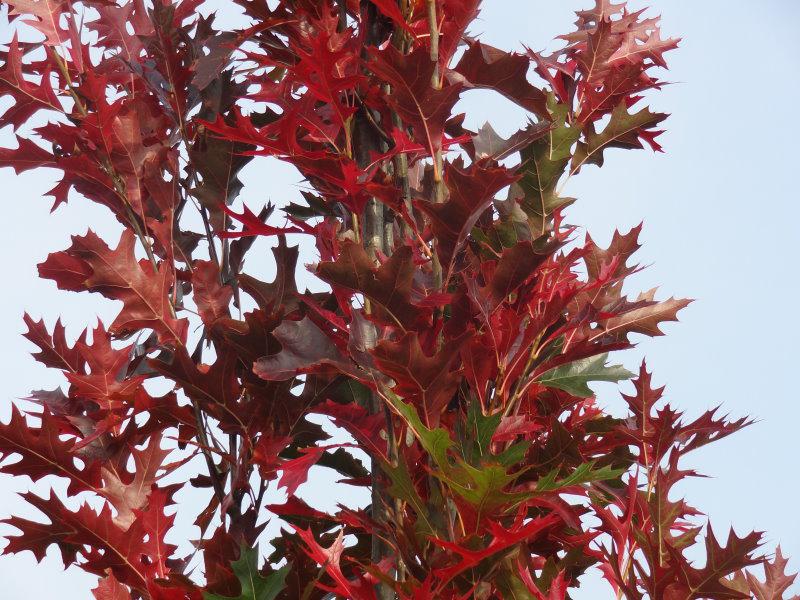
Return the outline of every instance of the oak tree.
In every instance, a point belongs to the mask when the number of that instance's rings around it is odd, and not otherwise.
[[[63,325],[24,317],[38,362],[65,375],[62,389],[32,392],[0,427],[1,471],[34,481],[51,476],[67,481],[67,496],[94,497],[78,509],[64,496],[23,495],[42,518],[5,518],[14,529],[3,553],[32,552],[38,560],[56,544],[65,564],[98,575],[97,600],[348,599],[565,599],[593,567],[609,582],[609,597],[658,600],[782,598],[793,580],[780,553],[764,557],[759,533],[718,538],[699,511],[673,493],[678,482],[699,474],[684,466],[684,456],[751,423],[710,410],[691,420],[664,402],[645,365],[634,375],[608,357],[631,347],[637,335],[654,336],[690,302],[646,291],[629,296],[624,282],[638,270],[639,226],[600,246],[563,220],[565,182],[590,165],[601,166],[614,148],[661,150],[657,139],[666,116],[643,105],[643,96],[662,87],[656,74],[679,41],[662,36],[656,17],[604,0],[577,14],[576,25],[553,54],[502,51],[471,35],[480,0],[238,0],[215,8],[243,11],[246,25],[226,28],[196,0],[6,0],[14,36],[3,41],[0,94],[13,100],[0,125],[34,134],[18,134],[18,147],[0,149],[0,165],[23,171],[48,167],[62,174],[51,194],[54,210],[77,194],[106,207],[124,229],[120,239],[103,240],[90,229],[39,264],[40,276],[71,292],[92,293],[118,303],[118,316],[69,342]],[[304,202],[261,206],[241,199],[243,167],[269,156],[295,167],[305,181]],[[528,113],[528,121],[506,139],[488,124],[473,132],[453,107],[473,89],[492,90]],[[369,490],[369,506],[341,506],[334,515],[309,505],[296,494],[313,467],[332,470],[348,484]],[[622,386],[628,417],[616,418],[597,404],[590,383],[627,381]],[[312,293],[297,286],[299,249],[289,243],[303,236],[317,246],[308,269],[329,291]],[[187,557],[166,540],[179,510],[191,514],[200,533]],[[190,487],[205,495],[204,506],[176,505],[176,494]],[[274,281],[260,281],[247,266],[274,264]],[[349,433],[351,442],[332,441],[320,418]],[[286,502],[270,505],[265,499],[269,485],[285,490]],[[284,523],[276,538],[264,539],[266,519]],[[252,251],[258,237],[273,242],[271,256]],[[763,564],[766,580],[747,568]]]

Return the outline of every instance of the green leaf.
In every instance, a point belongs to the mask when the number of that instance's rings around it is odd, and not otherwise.
[[[591,397],[593,393],[586,383],[593,381],[600,381],[617,382],[631,378],[634,374],[620,365],[614,365],[606,366],[608,352],[594,357],[590,357],[565,364],[550,370],[539,376],[538,381],[545,386],[560,389],[578,397]]]
[[[502,491],[508,486],[514,482],[524,471],[509,474],[506,467],[499,465],[485,465],[480,468],[476,468],[462,462],[461,467],[468,478],[463,485],[460,481],[451,481],[449,487],[477,509],[479,517],[484,510],[491,510],[507,504],[515,504],[532,496],[531,492],[514,492],[510,493]]]
[[[616,479],[626,471],[626,468],[615,469],[607,465],[598,469],[594,468],[596,462],[592,461],[580,465],[571,473],[562,479],[558,479],[559,469],[555,469],[537,481],[536,492],[548,492],[553,491],[567,487],[598,481]]]
[[[494,457],[502,465],[509,467],[522,461],[525,457],[527,452],[531,445],[531,441],[520,441],[510,446],[505,450]]]
[[[447,451],[455,445],[448,431],[442,428],[429,429],[422,422],[414,406],[404,402],[388,388],[385,392],[395,409],[399,413],[427,453],[432,457],[438,467],[445,472],[449,472],[450,464],[447,458]]]
[[[240,559],[231,564],[232,570],[239,580],[241,587],[241,594],[237,597],[230,597],[204,592],[204,600],[274,600],[285,587],[285,580],[291,568],[289,563],[272,573],[266,578],[262,577],[258,569],[258,549],[241,546]]]
[[[438,467],[431,473],[446,484],[449,488],[478,509],[479,514],[484,510],[520,501],[530,496],[530,492],[518,493],[507,493],[502,491],[517,479],[523,472],[509,473],[506,466],[499,464],[487,464],[477,467],[467,464],[461,456],[448,457],[448,451],[456,447],[447,431],[441,428],[429,429],[423,424],[415,408],[411,405],[404,402],[389,390],[385,390],[386,396]],[[481,427],[482,432],[478,435],[490,436],[497,426],[491,424],[495,419],[489,416]],[[402,483],[393,479],[393,485]]]
[[[548,97],[548,108],[552,117],[552,127],[548,133],[521,151],[521,161],[520,171],[523,175],[518,185],[524,193],[522,208],[539,229],[539,233],[543,232],[548,218],[556,210],[571,203],[572,199],[559,197],[556,193],[556,188],[572,156],[572,147],[578,140],[582,130],[577,126],[567,124],[569,107],[556,101],[554,96]]]
[[[527,587],[518,575],[518,569],[512,554],[512,557],[505,557],[496,572],[496,584],[500,593],[502,598],[510,600],[536,600],[536,597],[529,591]]]
[[[398,498],[408,503],[416,513],[418,517],[418,523],[423,525],[423,533],[430,534],[434,534],[434,529],[433,525],[428,518],[428,510],[424,502],[417,491],[411,479],[407,465],[401,457],[396,467],[385,460],[380,462],[381,467],[391,480],[391,484],[387,490],[392,498]]]
[[[477,401],[473,401],[469,405],[465,423],[460,421],[459,437],[461,441],[462,454],[467,461],[471,462],[488,454],[492,438],[503,417],[500,412],[488,415],[483,415],[480,405]]]

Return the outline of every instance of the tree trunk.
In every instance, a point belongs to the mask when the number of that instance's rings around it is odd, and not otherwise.
[[[360,233],[363,245],[371,257],[377,258],[378,251],[387,257],[392,251],[393,239],[392,231],[393,219],[382,202],[372,198],[368,202],[359,220],[361,229]],[[376,126],[381,115],[367,114],[368,108],[363,105],[354,117],[353,148],[353,155],[360,169],[369,165],[371,153],[385,152],[387,147]],[[376,45],[384,41],[387,35],[386,25],[372,2],[361,0],[361,22],[366,28],[366,45]],[[371,516],[378,523],[385,523],[390,513],[388,504],[389,499],[382,486],[382,476],[380,467],[373,460],[372,471]],[[379,535],[373,534],[371,559],[374,565],[392,555],[391,548]],[[386,431],[391,434],[390,415],[374,392],[370,397],[368,409],[373,414],[385,413],[387,417]],[[361,332],[361,340],[373,340],[377,337],[373,325],[366,320],[362,320],[359,325],[366,330]],[[394,600],[396,593],[388,586],[379,583],[376,589],[379,600]],[[369,310],[368,304],[364,309]]]

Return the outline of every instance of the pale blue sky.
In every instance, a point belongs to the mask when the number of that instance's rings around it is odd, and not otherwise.
[[[667,337],[642,340],[637,350],[619,355],[631,369],[646,355],[657,384],[667,383],[667,399],[692,415],[720,403],[733,415],[751,414],[761,420],[747,430],[698,452],[693,466],[714,478],[693,481],[683,487],[690,503],[708,513],[721,534],[733,523],[740,533],[753,528],[765,531],[769,550],[780,541],[795,570],[800,569],[800,490],[796,465],[800,404],[794,387],[800,331],[796,310],[798,291],[798,207],[796,146],[800,132],[795,109],[799,103],[800,3],[790,0],[739,1],[655,0],[654,12],[662,13],[664,33],[685,38],[679,50],[670,54],[669,80],[676,82],[650,98],[654,108],[672,113],[661,141],[667,153],[611,151],[602,170],[590,166],[575,179],[568,192],[580,200],[568,213],[569,221],[586,227],[598,241],[606,241],[615,227],[625,229],[645,221],[640,262],[652,265],[633,282],[637,290],[660,286],[662,296],[694,297],[698,300],[682,313],[682,323],[667,325]],[[70,233],[83,233],[87,225],[114,241],[119,231],[106,212],[79,199],[52,215],[41,195],[52,185],[52,173],[31,173],[17,179],[10,169],[0,169],[4,231],[0,239],[0,256],[4,256],[7,285],[0,297],[0,418],[7,419],[9,399],[25,396],[31,389],[61,385],[58,375],[37,366],[29,356],[30,346],[21,336],[23,309],[51,324],[61,313],[72,336],[97,317],[113,318],[116,307],[93,297],[57,292],[52,282],[37,280],[35,266],[51,251],[66,248]],[[482,18],[473,31],[483,33],[485,42],[509,49],[551,47],[551,38],[570,29],[572,10],[588,4],[580,0],[485,0]],[[55,552],[39,567],[30,554],[0,558],[3,600],[58,597],[62,600],[88,600],[94,579],[74,569],[64,572]],[[281,202],[297,197],[297,175],[285,168],[262,167],[247,170],[245,197],[254,206],[268,199]],[[524,118],[516,108],[492,95],[476,92],[461,101],[473,126],[489,119],[501,133],[510,133]],[[13,493],[27,488],[26,482],[0,476],[0,517],[18,506]],[[605,587],[590,579],[575,598],[603,598]],[[306,487],[304,497],[329,496],[328,483],[312,482]],[[618,405],[613,387],[601,389],[601,400],[613,409]],[[0,145],[10,145],[9,129],[0,131]],[[7,24],[0,22],[0,41],[7,41]]]

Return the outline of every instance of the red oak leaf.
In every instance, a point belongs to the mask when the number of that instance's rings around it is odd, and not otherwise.
[[[430,427],[438,426],[441,413],[450,401],[461,380],[460,371],[453,363],[458,360],[460,348],[473,333],[467,331],[454,340],[449,340],[432,356],[427,356],[421,347],[417,333],[409,332],[395,342],[381,341],[372,352],[377,367],[385,374],[395,380],[394,392],[406,401],[418,408],[424,422]]]
[[[336,262],[322,262],[317,265],[316,274],[326,282],[363,294],[375,304],[376,313],[388,324],[405,329],[411,329],[426,325],[429,321],[430,310],[415,305],[411,300],[414,270],[412,250],[410,246],[402,246],[396,249],[393,255],[379,267],[375,267],[363,247],[350,241],[345,241]]]
[[[103,576],[109,569],[119,581],[142,592],[146,590],[148,580],[152,577],[163,577],[166,573],[165,561],[173,548],[163,544],[163,535],[173,519],[163,516],[164,492],[153,492],[149,508],[125,531],[114,524],[111,510],[104,506],[99,513],[84,504],[77,512],[71,511],[55,498],[43,498],[31,493],[24,494],[23,498],[48,517],[52,524],[45,525],[17,517],[7,518],[6,523],[22,531],[22,535],[10,539],[5,551],[11,553],[32,550],[39,561],[43,558],[48,546],[57,543],[66,564],[75,563],[77,553],[84,557],[83,569]]]
[[[449,76],[454,81],[463,81],[466,88],[485,88],[495,90],[527,110],[545,118],[549,117],[546,105],[546,93],[529,83],[527,76],[530,66],[530,59],[524,55],[505,52],[475,40],[471,44]]]
[[[407,55],[400,54],[391,44],[379,51],[372,50],[369,68],[379,77],[392,86],[392,93],[387,97],[387,101],[398,113],[403,121],[412,128],[414,140],[426,146],[433,156],[441,147],[445,123],[458,99],[462,86],[457,83],[448,84],[441,89],[436,89],[430,84],[435,65],[430,59],[429,53],[421,47]]]
[[[353,600],[377,600],[373,587],[362,579],[348,579],[341,570],[340,559],[344,549],[342,530],[329,548],[324,548],[318,544],[310,530],[303,530],[294,526],[295,531],[305,544],[305,551],[317,564],[321,565],[334,582],[333,587],[322,584],[317,584],[320,588]]]
[[[271,381],[282,381],[294,378],[299,374],[328,372],[338,370],[345,372],[353,371],[348,358],[342,355],[340,350],[327,334],[323,331],[307,316],[299,321],[286,320],[272,332],[281,345],[281,350],[277,353],[260,358],[253,366],[254,373],[263,379]]]
[[[133,401],[145,378],[141,375],[125,378],[125,371],[130,363],[132,346],[113,348],[111,344],[111,337],[101,324],[93,331],[91,344],[80,342],[76,345],[89,368],[79,372],[64,372],[71,385],[70,396],[83,398],[93,401],[103,410],[113,411],[119,409],[124,403]]]
[[[141,510],[146,504],[156,478],[157,471],[161,468],[165,458],[171,452],[161,448],[161,436],[157,435],[150,439],[148,446],[141,450],[133,450],[134,471],[132,480],[128,481],[130,474],[126,472],[120,472],[112,465],[103,466],[101,470],[103,479],[103,488],[97,492],[109,501],[116,511],[114,523],[122,529],[128,529],[136,519],[136,511]]]
[[[498,524],[494,523],[490,525],[492,540],[486,547],[480,550],[473,550],[459,545],[455,543],[435,538],[431,540],[437,545],[449,550],[460,557],[460,561],[454,566],[437,570],[437,575],[443,582],[447,582],[460,573],[469,568],[476,565],[484,559],[521,542],[530,540],[542,534],[559,522],[559,516],[552,514],[542,518],[534,519],[524,525],[520,520],[513,528],[506,530]]]
[[[193,267],[192,276],[192,281],[194,293],[194,299],[203,322],[208,326],[212,326],[220,319],[229,316],[229,306],[234,294],[233,290],[230,286],[220,284],[221,275],[218,265],[212,261],[196,261]]]
[[[408,32],[413,34],[413,32],[395,0],[371,0],[372,4],[376,5],[383,14],[391,19],[394,23]]]
[[[125,230],[116,249],[112,250],[95,234],[90,231],[84,236],[73,236],[71,247],[65,251],[49,255],[48,259],[38,267],[43,277],[54,279],[60,288],[71,290],[86,289],[123,302],[123,308],[111,326],[109,331],[121,335],[145,327],[153,328],[162,342],[183,343],[186,337],[188,323],[175,317],[170,298],[171,274],[167,265],[162,263],[157,271],[149,262],[136,260],[134,249],[136,238],[133,232]]]
[[[797,576],[796,574],[789,574],[785,571],[789,560],[783,557],[780,546],[777,546],[773,560],[764,560],[765,579],[763,582],[751,573],[746,573],[747,582],[756,599],[757,600],[782,600],[786,591],[794,582]]]
[[[300,449],[301,456],[282,463],[281,468],[283,472],[278,483],[278,487],[285,487],[288,496],[293,496],[299,486],[306,482],[309,469],[318,462],[322,454],[326,452],[327,447],[315,446],[313,447]]]
[[[385,425],[385,418],[378,414],[370,414],[367,409],[355,403],[342,405],[329,400],[325,403],[314,407],[314,412],[331,418],[334,424],[346,430],[374,457],[387,459],[386,441],[381,437],[381,430]]]
[[[238,214],[226,206],[222,206],[223,212],[243,225],[243,230],[239,232],[229,231],[218,232],[218,236],[224,239],[231,238],[258,236],[275,236],[290,233],[301,233],[301,230],[294,226],[284,227],[277,227],[266,224],[246,206],[243,207],[243,214]]]
[[[33,20],[23,19],[26,23],[33,27],[45,36],[44,44],[55,46],[63,43],[69,39],[69,33],[60,26],[62,15],[69,14],[69,3],[65,0],[13,0],[8,2],[10,9],[9,16],[26,15],[34,16]]]
[[[697,598],[726,599],[745,597],[733,590],[724,583],[724,579],[729,575],[747,566],[761,562],[761,558],[754,558],[753,554],[761,544],[762,533],[753,532],[740,539],[731,529],[726,547],[720,545],[709,525],[706,538],[706,564],[700,570],[680,561],[678,579],[673,583],[669,583],[664,590],[664,598],[671,600],[685,599],[690,600]],[[674,556],[676,551],[670,549]]]
[[[25,418],[13,404],[9,424],[0,424],[0,454],[5,458],[12,455],[20,455],[21,461],[4,464],[0,469],[4,473],[15,475],[27,475],[35,482],[48,475],[65,477],[69,480],[68,491],[71,495],[82,491],[98,491],[100,484],[99,464],[92,462],[82,467],[76,465],[75,439],[62,439],[62,435],[73,430],[68,422],[54,417],[46,408],[42,414],[36,415],[42,421],[38,428],[32,428],[27,425]]]
[[[99,581],[98,587],[93,590],[93,594],[96,600],[131,600],[131,596],[129,590],[116,579],[113,574],[110,574]]]
[[[416,204],[419,209],[427,213],[431,220],[431,227],[438,244],[439,259],[446,275],[444,282],[449,281],[456,255],[463,246],[473,227],[481,215],[492,203],[496,194],[505,187],[516,181],[517,177],[509,169],[487,161],[480,161],[465,169],[458,163],[449,164],[445,170],[445,183],[450,194],[447,202],[439,204],[421,201]]]
[[[86,331],[82,333],[72,348],[66,343],[65,329],[59,318],[56,322],[52,335],[48,333],[43,320],[35,321],[26,313],[23,317],[29,331],[23,335],[41,349],[32,356],[47,367],[73,372],[83,371],[86,362],[77,346],[78,343],[85,343],[86,337]]]
[[[8,51],[4,53],[5,63],[0,71],[0,96],[11,95],[15,102],[3,113],[2,122],[12,124],[16,130],[39,110],[50,110],[61,112],[63,108],[54,91],[50,81],[50,68],[46,66],[41,76],[41,81],[38,85],[25,76],[29,66],[23,64],[23,57],[16,34],[10,42]],[[19,140],[20,150],[11,152],[0,164],[13,166],[18,173],[37,166],[52,164],[53,156],[26,138]]]

